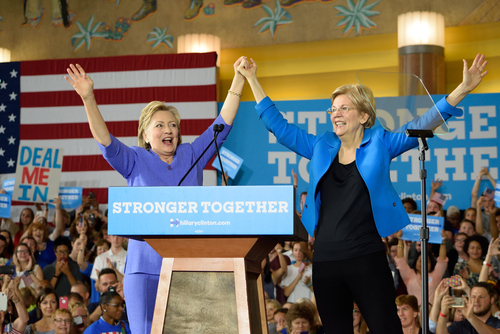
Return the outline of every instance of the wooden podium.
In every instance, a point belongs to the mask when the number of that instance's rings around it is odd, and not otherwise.
[[[197,197],[207,198],[198,192],[213,188],[217,192],[223,191],[230,192],[229,198],[238,199],[238,195],[246,197],[252,188],[259,188],[257,193],[271,195],[279,188],[284,188],[292,215],[287,216],[286,222],[278,222],[289,232],[269,235],[265,226],[273,227],[274,222],[269,220],[270,214],[266,216],[262,229],[263,235],[257,235],[249,222],[250,234],[244,235],[245,226],[235,235],[222,234],[218,235],[168,235],[161,232],[154,235],[144,231],[144,225],[134,228],[138,233],[131,233],[127,227],[120,226],[123,217],[112,219],[113,213],[109,214],[109,233],[134,237],[141,236],[163,259],[158,289],[151,334],[170,333],[217,333],[268,334],[262,279],[262,262],[279,240],[307,240],[307,233],[295,212],[294,205],[294,190],[291,186],[269,187],[188,187],[146,188],[146,192],[134,194],[141,187],[113,188],[118,191],[125,190],[124,198],[136,197],[142,198],[152,190],[168,189],[169,198],[181,198],[176,203],[183,203],[182,199],[186,191]],[[245,214],[235,220],[231,220],[232,227],[245,223]],[[174,226],[179,223],[179,219],[170,221],[170,228],[166,232],[177,231]],[[110,189],[110,207],[121,199],[114,200]],[[250,212],[246,216],[251,220]],[[172,191],[181,193],[173,195]],[[145,204],[148,199],[142,199]]]

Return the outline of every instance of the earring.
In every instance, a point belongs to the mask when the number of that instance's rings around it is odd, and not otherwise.
[[[103,310],[103,312],[108,312],[105,310]]]
[[[146,144],[149,144],[149,141],[146,141]]]

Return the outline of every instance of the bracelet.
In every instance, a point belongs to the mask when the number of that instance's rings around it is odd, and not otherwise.
[[[397,248],[404,249],[404,246],[402,245],[398,245]]]
[[[53,277],[58,278],[59,278],[60,275],[53,275]]]
[[[447,318],[448,316],[449,315],[445,315],[440,312],[439,315],[442,317]]]
[[[483,265],[485,265],[489,267],[493,266],[489,263],[485,261],[483,261]]]
[[[227,92],[233,95],[237,96],[241,98],[242,96],[242,94],[237,93],[230,90]]]

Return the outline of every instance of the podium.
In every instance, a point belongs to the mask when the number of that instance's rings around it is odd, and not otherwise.
[[[170,333],[232,333],[249,334],[268,333],[262,279],[262,261],[280,240],[307,241],[307,233],[295,211],[295,195],[293,186],[233,186],[229,187],[114,187],[109,189],[108,210],[109,234],[143,239],[163,257],[151,334]],[[128,307],[133,310],[133,304]]]

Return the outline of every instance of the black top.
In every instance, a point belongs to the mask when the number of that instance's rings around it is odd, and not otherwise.
[[[462,333],[467,334],[474,334],[478,333],[475,329],[466,318],[464,320],[456,322],[452,322],[452,323],[447,329],[449,334],[458,334]],[[495,329],[499,329],[500,327],[500,319],[496,318],[491,315],[490,316],[485,323]]]
[[[357,168],[355,161],[346,165],[340,164],[337,155],[329,169],[321,179],[318,185],[318,190],[321,202],[318,225],[315,242],[314,261],[331,261],[340,260],[362,256],[376,252],[386,250],[376,228],[371,207],[369,192]]]

